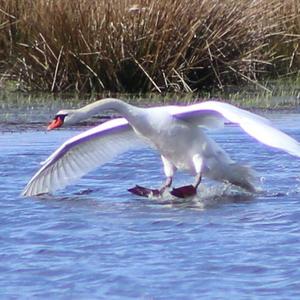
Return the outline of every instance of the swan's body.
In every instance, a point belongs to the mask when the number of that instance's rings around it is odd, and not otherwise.
[[[64,110],[59,112],[49,128],[52,129],[63,124],[71,124],[90,117],[105,110],[114,110],[120,113],[124,118],[111,120],[69,139],[46,160],[40,170],[35,174],[26,187],[23,194],[29,196],[52,192],[69,184],[76,179],[111,159],[117,154],[149,144],[161,154],[164,170],[167,180],[162,190],[171,185],[175,170],[185,170],[196,176],[195,189],[199,185],[202,175],[216,180],[230,182],[251,191],[255,191],[253,171],[248,167],[237,164],[210,138],[206,134],[203,129],[223,126],[225,121],[239,124],[247,133],[266,145],[280,149],[300,158],[300,146],[297,141],[272,126],[269,120],[226,103],[210,101],[187,106],[171,106],[147,108],[139,108],[117,99],[104,99],[88,105],[78,110]]]

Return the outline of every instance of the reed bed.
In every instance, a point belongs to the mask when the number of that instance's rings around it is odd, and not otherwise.
[[[21,87],[31,90],[43,90],[55,92],[76,90],[81,92],[92,91],[137,92],[194,91],[210,86],[222,87],[227,84],[240,83],[245,81],[257,83],[260,79],[298,73],[300,65],[300,8],[297,0],[162,0],[158,1],[148,0],[107,0],[0,0],[0,61],[1,79],[15,79]]]

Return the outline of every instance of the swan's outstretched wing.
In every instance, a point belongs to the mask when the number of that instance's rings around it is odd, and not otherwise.
[[[218,120],[223,120],[238,124],[243,130],[260,142],[269,146],[283,150],[294,156],[300,157],[300,145],[297,141],[281,131],[273,127],[268,119],[236,107],[227,103],[225,103],[214,101],[208,101],[184,107],[176,106],[170,107],[169,112],[175,117],[183,120],[190,121],[201,126],[205,126],[207,121],[207,127],[211,127],[214,123],[219,126]]]
[[[23,192],[23,196],[30,196],[53,192],[66,186],[87,173],[110,160],[117,155],[131,149],[139,148],[146,145],[135,133],[125,118],[111,120],[84,132],[68,140],[43,162],[43,166],[39,170],[28,183]]]

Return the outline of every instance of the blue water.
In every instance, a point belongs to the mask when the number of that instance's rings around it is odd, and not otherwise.
[[[26,183],[38,168],[40,163],[61,143],[85,128],[47,132],[29,126],[25,131],[13,130],[0,133],[0,210],[0,299],[300,299],[300,160],[282,152],[270,149],[255,142],[235,126],[211,134],[236,160],[247,162],[257,170],[262,180],[262,193],[255,195],[250,195],[221,184],[217,184],[204,180],[199,197],[183,201],[168,199],[145,199],[129,194],[126,189],[138,183],[150,187],[158,187],[163,179],[163,174],[159,156],[151,150],[130,152],[117,158],[56,195],[42,198],[21,198],[20,194]],[[275,114],[268,115],[278,127],[300,140],[300,114]],[[193,178],[179,173],[174,185],[189,184]]]

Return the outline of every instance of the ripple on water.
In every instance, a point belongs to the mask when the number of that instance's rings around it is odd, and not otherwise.
[[[300,217],[299,202],[299,160],[254,143],[234,127],[221,134],[217,132],[212,134],[234,158],[248,162],[264,177],[263,192],[253,195],[234,189],[228,185],[216,184],[204,181],[198,196],[184,201],[170,198],[156,199],[143,199],[129,194],[126,189],[138,183],[150,187],[159,187],[163,174],[158,155],[149,150],[128,153],[87,176],[77,183],[54,196],[26,199],[19,196],[25,184],[37,169],[42,161],[61,143],[78,131],[61,130],[50,134],[34,130],[22,132],[4,133],[0,134],[0,172],[1,178],[0,201],[0,280],[1,296],[6,299],[29,298],[81,299],[85,298],[110,299],[196,299],[200,297],[210,299],[295,299],[299,298],[300,258],[299,221]],[[293,129],[289,132],[299,138],[300,134],[298,127],[300,116],[295,114],[291,119],[288,115],[280,118],[279,126]],[[190,183],[190,178],[181,173],[176,179],[175,186]]]

